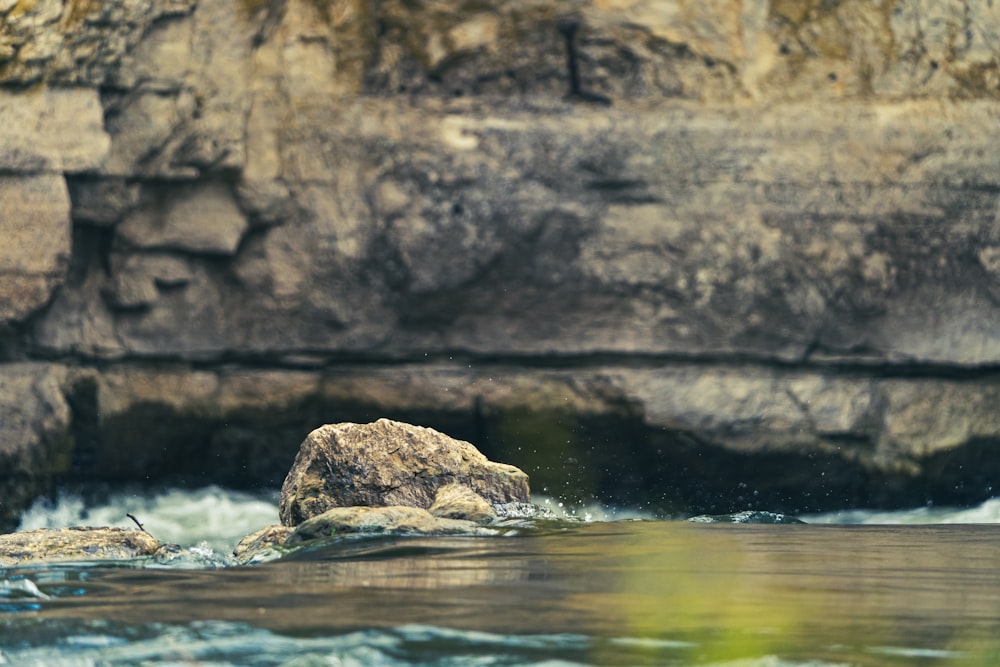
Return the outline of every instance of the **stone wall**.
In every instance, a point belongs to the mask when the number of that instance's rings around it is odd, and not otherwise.
[[[662,511],[795,510],[924,502],[972,502],[989,496],[1000,471],[1000,374],[1000,153],[1000,8],[974,2],[722,0],[535,0],[520,3],[315,0],[0,0],[0,490],[0,524],[10,526],[25,503],[57,481],[182,479],[277,486],[305,433],[322,422],[405,417],[472,440],[492,457],[526,468],[539,492],[648,505]]]

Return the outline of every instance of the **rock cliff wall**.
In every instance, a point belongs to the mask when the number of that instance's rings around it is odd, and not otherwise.
[[[972,2],[723,0],[533,0],[529,2],[293,0],[0,0],[0,508],[0,523],[10,526],[23,504],[58,480],[199,478],[236,484],[279,483],[303,435],[320,423],[386,416],[424,423],[476,443],[493,458],[520,465],[548,492],[648,504],[666,511],[799,510],[838,506],[981,500],[1000,477],[1000,221],[1000,105],[1000,8]]]

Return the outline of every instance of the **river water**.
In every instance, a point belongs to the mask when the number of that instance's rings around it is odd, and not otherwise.
[[[635,514],[592,507],[579,513],[591,520],[556,520],[497,537],[345,537],[253,566],[235,566],[226,555],[241,535],[277,519],[274,497],[239,494],[212,487],[194,491],[165,490],[154,494],[117,493],[62,497],[56,505],[39,505],[26,515],[22,528],[72,524],[127,525],[126,511],[137,515],[155,536],[193,548],[193,557],[169,567],[138,563],[0,568],[0,665],[78,666],[129,665],[431,666],[710,665],[761,667],[848,665],[1000,665],[1000,500],[967,510],[921,509],[891,513],[860,512],[804,517],[810,524],[743,525],[637,520]]]

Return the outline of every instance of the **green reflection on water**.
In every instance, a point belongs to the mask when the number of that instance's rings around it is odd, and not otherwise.
[[[627,653],[637,664],[662,658],[662,642],[669,642],[694,665],[775,656],[794,661],[818,660],[859,665],[1000,665],[1000,576],[997,572],[997,549],[981,533],[1000,539],[1000,527],[952,527],[948,529],[850,529],[843,527],[789,526],[695,526],[683,523],[657,522],[631,525],[618,536],[606,535],[599,547],[604,555],[599,561],[584,557],[585,544],[574,550],[572,536],[550,543],[552,559],[577,565],[587,584],[567,591],[566,607],[600,609],[606,625],[602,633],[652,640],[650,644],[634,643]],[[593,656],[595,664],[609,664],[621,659],[622,646],[602,647]],[[688,643],[689,649],[680,650],[677,643]]]
[[[84,593],[65,597],[66,581],[46,578],[44,569],[13,571],[4,576],[29,576],[54,599],[33,601],[40,608],[30,616],[52,628],[81,619],[110,620],[131,624],[231,621],[289,636],[327,637],[358,629],[422,626],[452,629],[465,645],[487,652],[504,650],[499,639],[568,634],[586,639],[552,649],[564,659],[602,665],[696,665],[775,656],[799,665],[811,661],[857,665],[1000,665],[1000,526],[857,526],[692,524],[681,522],[622,522],[589,524],[554,521],[504,537],[396,537],[332,540],[265,565],[209,571],[131,570],[93,567],[71,587]]]

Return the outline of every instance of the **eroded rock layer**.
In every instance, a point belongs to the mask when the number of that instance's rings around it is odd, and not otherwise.
[[[280,481],[303,434],[324,423],[394,417],[442,428],[548,482],[552,493],[622,497],[693,512],[978,500],[993,493],[1000,428],[993,414],[1000,367],[1000,156],[988,147],[998,138],[1000,11],[987,3],[626,0],[502,3],[311,0],[0,1],[0,416],[0,523],[10,526],[24,503],[56,479],[197,478],[239,484]]]

